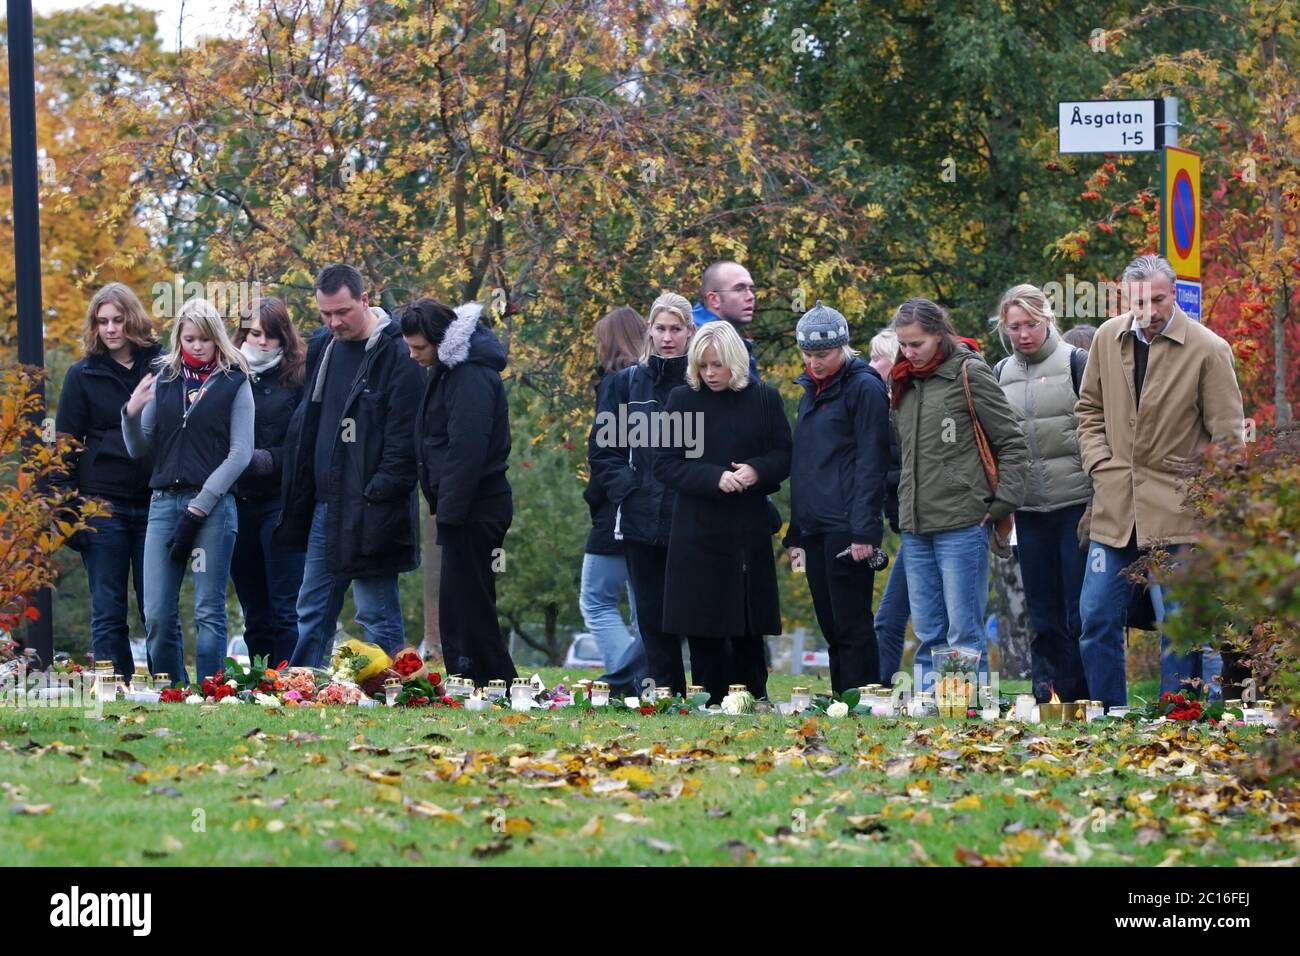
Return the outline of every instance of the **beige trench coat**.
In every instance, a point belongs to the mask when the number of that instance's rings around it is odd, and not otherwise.
[[[1195,516],[1184,508],[1188,475],[1199,466],[1203,449],[1208,443],[1242,445],[1244,427],[1242,402],[1229,343],[1176,308],[1170,323],[1151,344],[1139,411],[1134,388],[1135,341],[1130,333],[1132,314],[1117,315],[1100,326],[1092,344],[1076,408],[1082,465],[1093,483],[1091,540],[1115,547],[1127,546],[1136,523],[1138,545],[1194,543],[1199,533]]]

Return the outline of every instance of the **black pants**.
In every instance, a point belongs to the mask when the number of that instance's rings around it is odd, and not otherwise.
[[[666,548],[625,540],[624,544],[628,570],[636,601],[636,616],[645,653],[648,672],[657,687],[670,687],[675,694],[684,694],[687,686],[681,650],[681,636],[663,632],[663,608],[665,588],[665,575],[668,552]]]
[[[851,535],[843,531],[820,535],[804,535],[801,543],[805,553],[805,567],[818,623],[828,644],[832,687],[836,694],[879,680],[879,656],[871,605],[875,572],[864,562],[848,563],[836,559],[836,555],[851,545]]]
[[[461,526],[438,525],[439,543],[442,547],[439,606],[441,643],[447,672],[474,680],[476,686],[484,686],[493,678],[511,682],[517,675],[498,621],[496,605],[496,573],[503,569],[504,553],[501,549],[512,518],[511,495],[499,495],[475,504],[467,521]]]
[[[230,572],[242,610],[245,626],[244,638],[249,658],[266,656],[272,668],[292,657],[298,638],[297,600],[304,577],[305,551],[288,551],[274,547],[271,541],[272,533],[280,518],[281,504],[279,497],[267,499],[237,498],[238,530]]]
[[[727,638],[689,636],[688,641],[690,647],[692,680],[706,689],[710,695],[709,704],[720,704],[730,684],[744,684],[756,699],[766,698],[767,669],[764,651],[766,644],[762,636],[748,634],[739,637]]]

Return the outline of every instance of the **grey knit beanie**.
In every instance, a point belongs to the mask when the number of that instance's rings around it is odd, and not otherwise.
[[[814,306],[800,318],[796,330],[796,337],[799,348],[805,351],[820,351],[842,347],[849,343],[849,332],[846,319],[841,313],[818,300]]]

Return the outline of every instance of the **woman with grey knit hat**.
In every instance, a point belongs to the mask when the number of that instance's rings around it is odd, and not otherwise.
[[[794,436],[791,476],[792,516],[785,540],[793,565],[804,564],[818,622],[829,647],[832,688],[837,693],[879,680],[879,659],[871,606],[874,572],[870,563],[883,538],[883,510],[890,459],[888,394],[882,377],[850,347],[847,321],[841,313],[819,302],[798,321],[796,337],[806,370],[796,381],[803,387]]]

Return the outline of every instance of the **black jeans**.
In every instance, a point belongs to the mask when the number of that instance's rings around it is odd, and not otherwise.
[[[675,694],[684,694],[687,686],[681,650],[682,637],[663,632],[663,612],[667,548],[625,540],[625,554],[636,603],[637,619],[649,675],[656,687],[669,687]]]
[[[133,580],[142,627],[144,607],[143,584],[144,544],[148,521],[149,501],[110,500],[111,514],[88,522],[95,532],[86,534],[81,556],[87,575],[91,604],[91,638],[93,655],[97,661],[112,661],[117,673],[128,676],[133,673],[134,665],[129,636],[128,611],[128,585]],[[180,640],[179,618],[175,629]]]
[[[875,634],[871,603],[873,594],[874,572],[866,562],[848,562],[835,559],[837,555],[851,545],[851,535],[845,531],[816,535],[804,535],[801,542],[805,555],[805,569],[819,625],[828,644],[832,687],[836,694],[877,681],[879,673],[879,649]]]
[[[303,579],[306,551],[288,551],[273,547],[271,540],[272,533],[279,520],[282,502],[277,498],[237,498],[238,531],[231,564],[231,576],[242,610],[245,628],[244,639],[250,660],[264,655],[272,668],[291,658],[298,639],[298,621],[297,602]]]
[[[439,603],[440,631],[444,660],[448,673],[472,679],[476,686],[486,686],[489,680],[500,679],[508,683],[517,676],[506,639],[500,628],[496,605],[496,572],[505,570],[503,543],[512,519],[512,496],[505,494],[475,502],[467,521],[461,526],[438,525],[438,540],[442,548]]]

